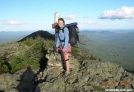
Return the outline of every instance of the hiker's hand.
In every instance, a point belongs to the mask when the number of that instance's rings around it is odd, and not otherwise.
[[[62,50],[63,54],[65,51],[66,50]]]
[[[59,48],[56,48],[56,52],[60,51],[59,50]]]

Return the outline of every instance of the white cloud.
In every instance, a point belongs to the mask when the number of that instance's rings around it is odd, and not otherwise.
[[[134,7],[128,7],[124,6],[116,10],[108,10],[103,12],[99,17],[99,19],[114,19],[112,20],[117,19],[130,19],[134,18]]]
[[[76,18],[76,16],[74,15],[69,15],[64,18],[70,20],[75,20]]]
[[[99,24],[94,21],[79,21],[80,24]]]
[[[3,23],[3,25],[21,25],[23,23],[19,20],[4,20]]]
[[[134,26],[134,22],[132,25]]]
[[[54,30],[53,31],[55,30],[51,28],[51,24],[53,24],[51,22],[43,23],[32,23],[28,22],[30,23],[22,23],[22,25],[17,26],[5,25],[1,24],[3,25],[0,25],[0,31],[19,31],[32,30],[36,31],[39,30],[48,30],[46,31],[50,30]]]

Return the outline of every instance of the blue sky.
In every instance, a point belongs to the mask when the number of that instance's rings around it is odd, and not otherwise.
[[[77,22],[80,29],[130,29],[134,28],[134,0],[0,0],[0,31],[11,31],[38,30],[42,29],[43,30],[52,30],[51,25],[54,21],[54,13],[58,11],[60,13],[60,17],[62,17],[65,19],[66,23]]]

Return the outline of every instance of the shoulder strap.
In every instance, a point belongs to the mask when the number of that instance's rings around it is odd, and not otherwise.
[[[63,34],[64,32],[64,28],[66,27],[63,27],[62,30]]]
[[[62,41],[58,35],[60,42],[64,42],[65,40],[65,36],[63,40]],[[64,34],[64,28],[66,27],[64,27],[61,29]],[[60,30],[59,28],[58,32],[59,34],[59,30]]]
[[[64,27],[61,29],[64,34],[64,28],[66,27]],[[57,31],[58,34],[60,29],[60,27]]]

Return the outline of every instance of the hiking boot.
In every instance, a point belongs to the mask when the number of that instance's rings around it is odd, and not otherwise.
[[[71,72],[65,72],[65,76],[68,76],[70,73]]]
[[[40,78],[44,77],[43,76],[43,72],[40,72],[39,75]]]

